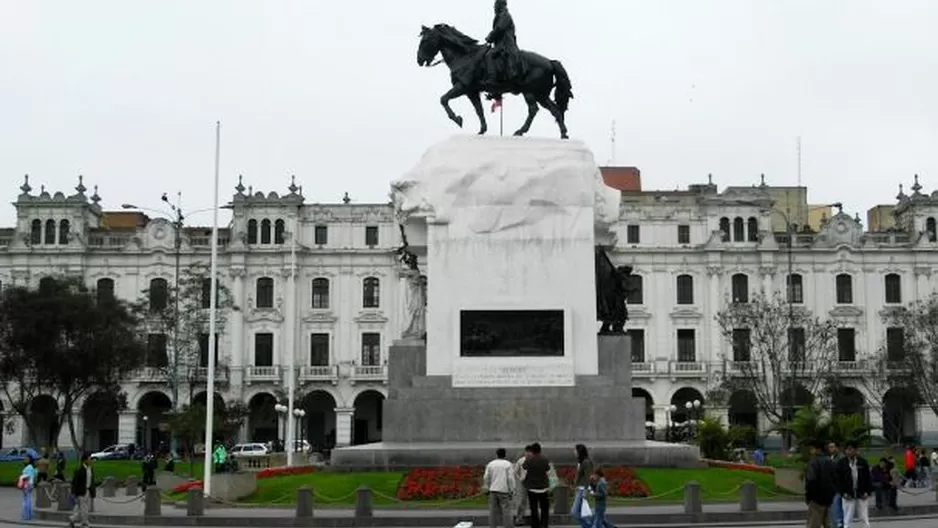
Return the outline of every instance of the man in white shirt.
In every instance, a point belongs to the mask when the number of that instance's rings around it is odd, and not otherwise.
[[[512,493],[515,488],[515,477],[512,463],[506,459],[506,451],[503,447],[496,450],[496,458],[487,464],[483,478],[483,487],[489,495],[490,521],[490,528],[496,528],[498,515],[500,514],[504,528],[513,528],[514,522],[512,508]]]

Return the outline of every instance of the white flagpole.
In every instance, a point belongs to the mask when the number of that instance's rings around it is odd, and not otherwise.
[[[295,451],[297,446],[295,441],[296,433],[295,428],[296,420],[294,416],[296,384],[296,349],[295,305],[296,293],[296,255],[300,208],[297,208],[293,224],[291,236],[291,247],[289,296],[287,300],[288,322],[287,327],[289,331],[287,338],[288,347],[286,351],[287,357],[288,377],[287,390],[288,394],[287,413],[287,431],[285,445],[287,464],[288,468],[293,465]]]
[[[211,279],[209,317],[208,357],[206,401],[206,411],[203,491],[206,496],[211,496],[212,456],[214,448],[213,436],[214,402],[214,380],[216,365],[215,352],[217,344],[216,339],[216,317],[218,288],[217,281],[219,186],[220,143],[220,122],[216,122],[216,139],[213,200],[213,221],[211,245],[210,270]]]

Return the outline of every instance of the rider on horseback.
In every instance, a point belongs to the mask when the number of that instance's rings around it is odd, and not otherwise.
[[[507,8],[507,0],[495,0],[494,8],[495,14],[492,30],[486,38],[486,42],[491,44],[492,48],[486,55],[486,79],[485,84],[492,88],[501,82],[507,82],[518,78],[521,73],[521,63],[516,39],[514,22]]]

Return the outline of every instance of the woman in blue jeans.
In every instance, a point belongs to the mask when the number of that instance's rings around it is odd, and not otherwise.
[[[576,522],[583,528],[590,528],[592,524],[592,516],[585,518],[581,516],[581,511],[586,492],[590,484],[590,480],[594,469],[592,461],[590,460],[586,446],[582,444],[576,444],[575,449],[577,463],[573,486],[575,493],[571,514],[572,518]]]

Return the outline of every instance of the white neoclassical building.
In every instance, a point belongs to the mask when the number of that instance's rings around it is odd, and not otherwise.
[[[721,337],[713,318],[730,299],[742,300],[758,291],[783,291],[790,263],[796,304],[837,319],[841,326],[839,367],[847,385],[861,374],[864,356],[881,347],[889,331],[879,319],[882,308],[929,296],[936,287],[938,195],[924,195],[918,182],[894,204],[870,210],[870,229],[833,206],[809,206],[804,188],[728,187],[721,192],[711,182],[679,191],[641,191],[638,185],[622,185],[620,169],[607,170],[609,184],[623,190],[617,246],[610,256],[618,263],[632,265],[641,289],[631,297],[629,330],[632,336],[634,395],[647,399],[647,420],[664,427],[671,405],[704,398],[729,346]],[[403,286],[395,251],[402,242],[390,204],[308,204],[294,182],[281,194],[247,188],[240,181],[230,203],[232,222],[220,232],[219,273],[234,298],[219,343],[216,389],[222,401],[241,400],[252,410],[241,435],[244,440],[266,441],[282,436],[282,424],[273,408],[287,386],[287,356],[295,354],[297,406],[306,410],[303,434],[314,446],[340,446],[380,440],[387,378],[387,350],[403,328]],[[36,284],[45,276],[66,274],[83,277],[89,285],[129,300],[175,280],[175,231],[171,219],[129,210],[107,211],[95,189],[90,196],[81,181],[72,193],[36,191],[26,181],[16,202],[17,225],[0,230],[0,282],[4,285]],[[77,422],[87,448],[117,442],[155,443],[167,437],[164,412],[171,407],[171,392],[154,368],[144,367],[124,384],[128,406],[122,413]],[[887,395],[885,412],[898,413],[903,435],[938,436],[938,423],[929,409],[913,407]],[[181,230],[180,264],[209,263],[211,229],[186,226]],[[8,401],[0,401],[4,413],[3,446],[23,445],[30,436]],[[732,423],[761,423],[743,395],[735,395],[722,411]],[[178,394],[182,403],[206,397],[197,383]],[[55,413],[57,403],[37,400],[32,407],[36,413]],[[80,417],[96,411],[91,400],[73,411]],[[292,232],[296,226],[296,274],[292,273]],[[150,335],[150,347],[165,347],[167,339]],[[881,422],[883,409],[866,409],[871,420]],[[787,224],[797,226],[789,255]],[[68,431],[60,432],[58,445],[71,444]]]

